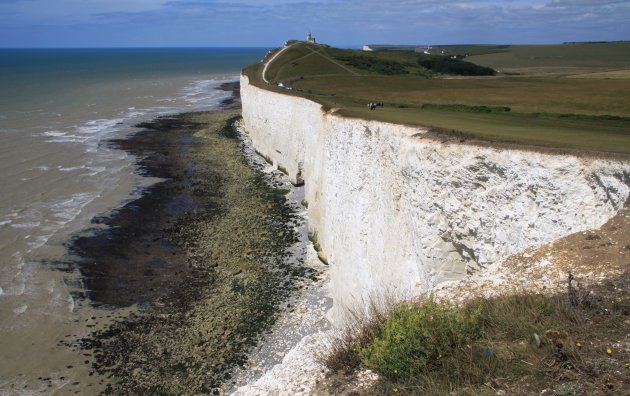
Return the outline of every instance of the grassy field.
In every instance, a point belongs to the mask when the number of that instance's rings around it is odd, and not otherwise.
[[[468,77],[440,74],[422,67],[419,63],[421,54],[400,51],[368,52],[297,43],[269,64],[266,76],[272,84],[265,84],[261,78],[262,64],[253,65],[245,70],[253,84],[272,90],[309,98],[342,115],[419,126],[432,127],[482,140],[550,147],[567,148],[590,151],[630,154],[630,74],[620,68],[630,69],[630,43],[535,46],[445,46],[437,49],[448,54],[467,53],[473,55],[466,59],[485,66],[512,71],[521,75],[502,75],[482,77]],[[473,113],[459,110],[467,106],[497,106],[510,108],[508,113]],[[367,110],[366,103],[382,100],[386,106],[375,111]],[[466,106],[445,106],[441,109],[422,109],[427,104]],[[281,82],[292,89],[286,89],[276,86]]]
[[[618,70],[603,72],[593,72],[589,73],[579,74],[568,76],[570,78],[584,78],[607,79],[630,79],[630,69],[625,70]]]
[[[513,72],[527,75],[542,74],[571,75],[569,74],[607,71],[619,69],[630,70],[630,42],[620,42],[618,43],[576,44],[564,45],[525,45],[509,46],[500,50],[484,53],[480,50],[478,55],[470,54],[469,61],[505,72]]]
[[[281,59],[271,64],[267,71],[267,78],[273,82],[280,82],[289,79],[295,79],[304,76],[339,75],[353,75],[338,64],[331,62],[329,58],[319,55],[323,48],[316,46],[299,45],[283,54]]]
[[[355,98],[366,103],[373,100],[382,100],[390,104],[420,105],[424,103],[452,103],[474,105],[506,106],[517,112],[544,112],[594,114],[610,114],[630,117],[630,100],[619,100],[623,98],[630,99],[630,80],[607,80],[552,78],[437,78],[429,79],[404,76],[363,76],[359,78],[353,78],[349,76],[330,76],[323,78],[307,78],[292,83],[295,88],[341,97]]]

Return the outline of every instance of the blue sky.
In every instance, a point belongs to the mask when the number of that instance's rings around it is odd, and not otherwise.
[[[247,0],[0,0],[0,47],[100,47],[203,46],[277,46],[290,38],[303,39],[307,30],[312,30],[318,41],[337,46],[360,45],[366,43],[427,44],[480,43],[555,43],[568,41],[630,40],[630,1],[612,0],[481,0],[473,1],[403,0],[340,0],[336,1],[282,0],[253,1]]]

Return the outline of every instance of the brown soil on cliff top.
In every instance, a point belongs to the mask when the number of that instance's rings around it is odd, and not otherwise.
[[[472,296],[493,297],[520,293],[549,295],[578,300],[576,309],[584,321],[574,328],[558,329],[569,334],[564,344],[578,347],[571,349],[578,363],[554,370],[542,392],[526,377],[505,383],[493,382],[495,390],[488,389],[489,394],[557,395],[630,394],[630,205],[626,204],[621,211],[598,229],[575,233],[545,245],[513,256],[491,269],[479,279],[466,280],[459,285],[448,287],[437,293],[443,296],[450,296],[460,301],[469,300]],[[538,362],[547,366],[540,368],[550,371],[562,362],[553,359]],[[570,286],[568,281],[570,273],[575,279]]]

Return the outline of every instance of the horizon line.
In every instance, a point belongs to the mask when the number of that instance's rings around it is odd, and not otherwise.
[[[0,46],[0,50],[56,50],[83,49],[87,50],[104,49],[259,49],[278,48],[283,46],[283,43],[271,45],[240,45],[228,46],[224,45],[214,46],[120,46],[97,46],[93,47],[81,46],[25,46],[21,47],[15,46]],[[484,45],[508,45],[512,46],[529,45],[551,45],[574,44],[603,43],[615,43],[630,42],[630,40],[578,40],[574,41],[527,43],[488,42],[470,43],[434,43],[430,44],[374,43],[335,45],[330,45],[339,48],[360,48],[364,46],[390,46],[413,47],[438,46],[461,46]],[[321,45],[327,43],[317,43]]]

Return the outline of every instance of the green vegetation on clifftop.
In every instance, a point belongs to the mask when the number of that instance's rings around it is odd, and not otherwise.
[[[449,56],[470,53],[466,61],[456,64],[488,66],[501,71],[497,76],[451,76],[422,66],[422,59],[449,59],[445,57],[401,51],[364,52],[298,42],[273,61],[268,67],[266,76],[272,84],[264,83],[261,76],[263,64],[252,65],[244,70],[251,83],[265,89],[308,98],[322,104],[325,109],[334,109],[339,115],[433,128],[437,128],[444,133],[454,132],[469,139],[496,142],[604,153],[630,154],[630,71],[630,50],[630,43],[619,43],[541,46],[451,46],[435,47]],[[375,101],[383,101],[386,107],[371,111],[365,105]],[[614,73],[616,79],[606,79],[606,73]],[[596,72],[597,78],[590,78],[589,72]],[[277,87],[282,82],[287,88]],[[510,62],[509,69],[502,68]],[[477,109],[493,109],[485,112]]]
[[[380,375],[379,381],[363,394],[497,395],[502,394],[536,395],[540,394],[559,395],[619,394],[629,379],[625,352],[610,343],[610,339],[623,338],[627,333],[623,322],[628,314],[628,293],[603,292],[606,287],[588,290],[569,276],[566,293],[551,295],[521,293],[491,298],[478,298],[457,306],[431,298],[399,305],[383,311],[374,310],[369,318],[359,320],[346,329],[346,333],[331,342],[331,348],[323,360],[333,374],[351,372],[359,367],[371,369]],[[610,283],[628,284],[628,276],[621,276]]]

